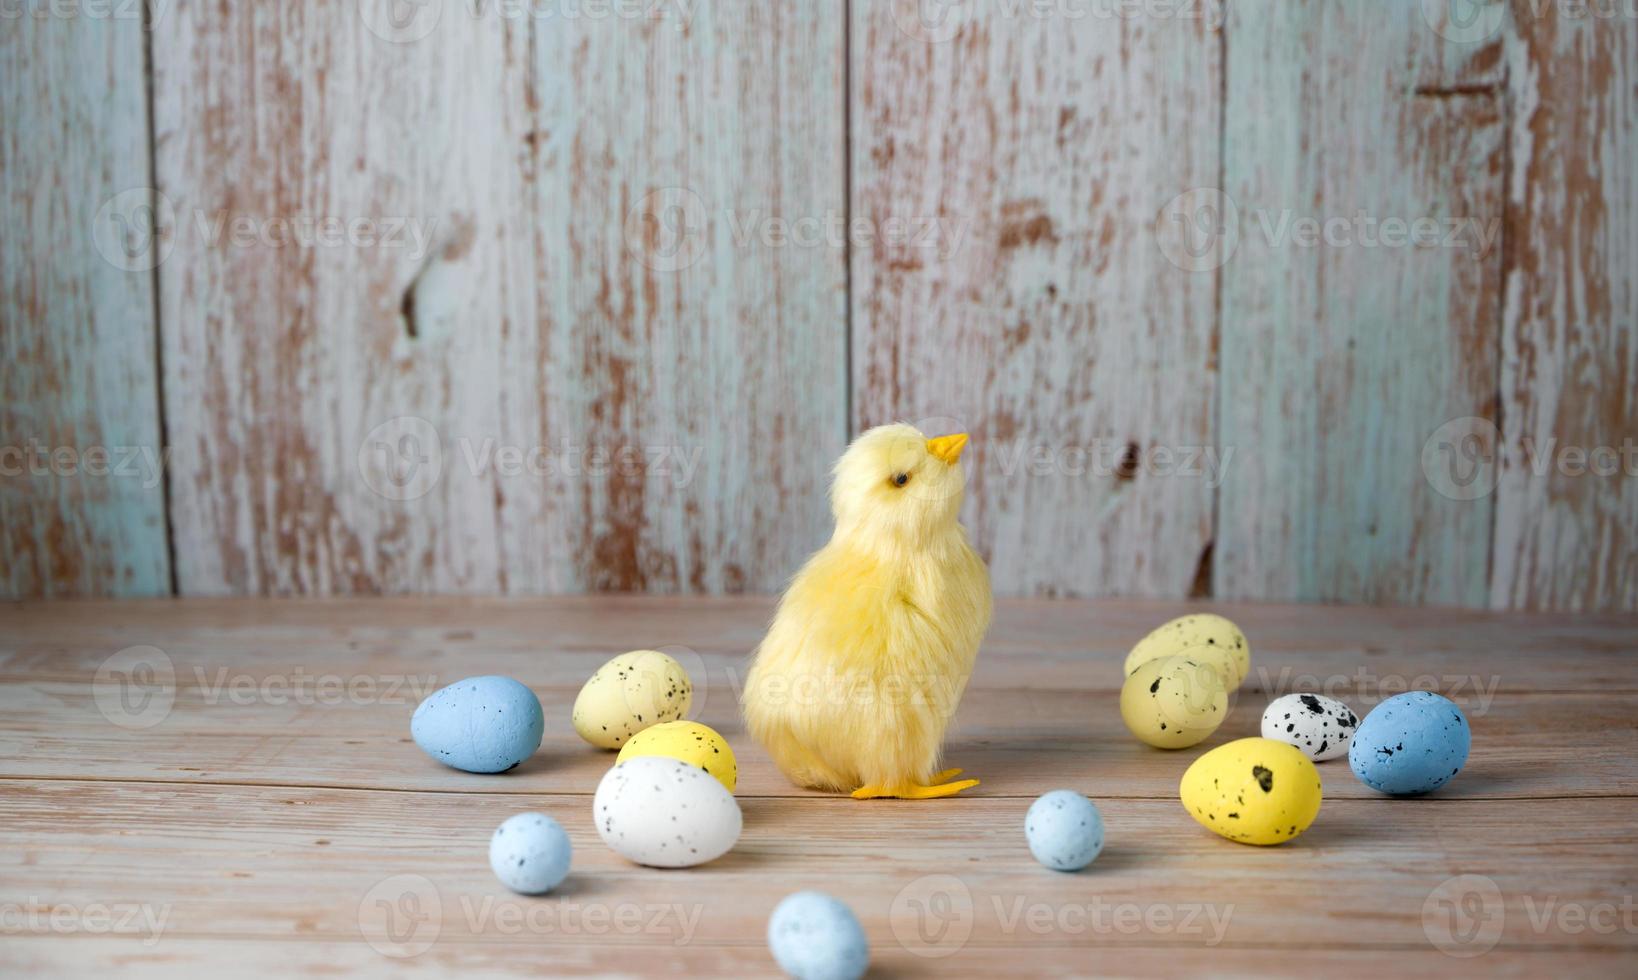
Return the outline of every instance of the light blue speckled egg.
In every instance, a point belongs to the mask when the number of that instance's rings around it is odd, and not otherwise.
[[[436,691],[416,708],[411,725],[413,740],[431,757],[451,767],[475,773],[495,773],[510,770],[531,756],[541,743],[544,727],[543,713],[538,699],[528,687],[510,678],[498,676],[477,676],[460,681]]]
[[[1044,866],[1058,871],[1077,871],[1089,865],[1101,852],[1104,841],[1104,824],[1099,810],[1090,800],[1073,790],[1060,789],[1044,794],[1031,805],[1025,819],[1026,838],[1032,855]]]
[[[856,980],[864,974],[869,964],[869,945],[860,924],[848,906],[831,896],[815,891],[803,891],[789,895],[779,903],[769,920],[768,943],[773,956],[786,974],[799,980]]]
[[[1459,707],[1449,699],[1427,691],[1414,691],[1386,699],[1368,714],[1358,728],[1349,751],[1349,764],[1362,783],[1389,795],[1413,795],[1431,792],[1453,778],[1466,762],[1471,743],[1470,725]]]
[[[546,893],[562,882],[570,867],[572,852],[571,842],[560,824],[550,816],[535,812],[526,812],[509,817],[492,835],[489,853],[491,868],[502,883],[513,891],[530,895]]]

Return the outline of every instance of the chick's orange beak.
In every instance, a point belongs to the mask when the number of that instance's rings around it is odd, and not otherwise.
[[[961,433],[928,439],[926,445],[929,453],[950,465],[954,465],[958,460],[969,438],[967,433]]]

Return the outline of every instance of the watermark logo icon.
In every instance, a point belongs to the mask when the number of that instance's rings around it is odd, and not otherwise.
[[[1487,496],[1495,491],[1498,483],[1497,449],[1501,434],[1493,421],[1479,417],[1462,417],[1445,422],[1429,436],[1422,448],[1421,463],[1424,475],[1431,487],[1442,496],[1457,501],[1473,501]]]
[[[142,645],[125,648],[108,657],[99,667],[93,681],[93,698],[104,717],[116,726],[133,730],[151,729],[169,717],[175,699],[176,685],[174,664],[169,656],[157,647]]]
[[[894,22],[901,33],[912,39],[928,43],[943,43],[952,40],[959,33],[965,19],[963,8],[967,7],[972,0],[889,0],[889,9]]]
[[[437,28],[443,12],[444,0],[359,0],[359,13],[367,29],[382,40],[399,44],[413,43],[425,39]]]
[[[153,270],[167,258],[175,244],[177,223],[175,208],[166,196],[152,187],[131,188],[114,195],[104,202],[93,219],[92,242],[99,254],[114,268],[127,272],[144,272]]]
[[[1501,28],[1506,18],[1506,0],[1420,0],[1424,20],[1433,31],[1448,41],[1460,44],[1474,44],[1493,38]]]
[[[1220,268],[1232,258],[1239,244],[1239,209],[1234,199],[1218,188],[1200,187],[1188,190],[1170,200],[1158,211],[1153,228],[1154,237],[1163,256],[1176,267],[1187,272],[1203,272]]]
[[[381,497],[395,501],[407,501],[421,498],[435,487],[442,475],[444,463],[441,439],[435,427],[426,419],[414,416],[400,416],[388,420],[371,430],[360,445],[357,455],[358,470],[366,485]]]
[[[1505,923],[1505,909],[1501,890],[1494,880],[1482,875],[1465,874],[1447,879],[1430,892],[1423,904],[1422,919],[1424,933],[1435,948],[1452,957],[1470,958],[1482,955],[1498,945]]]
[[[360,931],[370,946],[383,955],[395,958],[408,958],[420,955],[433,945],[442,929],[442,902],[436,886],[423,875],[401,874],[382,879],[366,892],[358,906],[358,922]]]
[[[663,187],[647,193],[627,215],[623,227],[624,244],[628,252],[645,266],[659,272],[676,272],[692,266],[703,255],[708,241],[709,219],[704,201],[697,193],[686,187]]]
[[[891,905],[889,915],[890,927],[900,946],[914,955],[925,958],[941,958],[953,955],[965,946],[974,928],[975,914],[972,894],[965,882],[953,875],[931,875],[918,878],[899,891]]]

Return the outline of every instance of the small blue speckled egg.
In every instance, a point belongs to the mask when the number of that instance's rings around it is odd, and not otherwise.
[[[531,756],[541,744],[545,721],[539,700],[529,688],[514,679],[498,676],[479,676],[459,681],[435,692],[418,706],[411,720],[412,738],[429,756],[451,767],[475,773],[494,773],[510,770]]]
[[[489,853],[491,868],[502,883],[515,892],[532,895],[546,893],[562,882],[569,870],[572,853],[571,842],[560,824],[550,816],[535,812],[526,812],[509,817],[492,835]]]
[[[1043,795],[1030,806],[1025,819],[1026,838],[1032,855],[1044,866],[1058,871],[1077,871],[1089,865],[1101,852],[1104,842],[1104,824],[1099,810],[1090,800],[1073,790],[1059,789]]]
[[[780,968],[789,976],[803,980],[856,980],[865,973],[869,962],[869,945],[860,924],[848,906],[831,896],[815,891],[803,891],[789,895],[779,903],[769,920],[768,941],[770,949]]]
[[[1411,795],[1427,793],[1443,785],[1460,771],[1469,753],[1471,738],[1469,723],[1457,705],[1445,697],[1426,691],[1414,691],[1386,699],[1368,714],[1358,728],[1349,751],[1350,766],[1359,779],[1372,788],[1389,795]]]

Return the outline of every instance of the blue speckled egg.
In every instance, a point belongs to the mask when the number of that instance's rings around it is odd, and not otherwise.
[[[1350,766],[1361,781],[1376,790],[1391,795],[1411,795],[1427,793],[1443,785],[1460,771],[1469,753],[1471,738],[1469,723],[1457,705],[1445,697],[1426,691],[1414,691],[1386,699],[1368,714],[1358,728],[1349,751]]]
[[[513,891],[530,895],[546,893],[562,882],[570,867],[572,852],[571,842],[560,824],[550,816],[536,812],[526,812],[509,817],[492,835],[489,853],[491,868],[502,883]]]
[[[856,980],[866,972],[869,960],[869,946],[861,926],[848,906],[831,896],[815,891],[803,891],[789,895],[779,903],[769,920],[768,943],[773,956],[786,974],[799,980]]]
[[[1044,866],[1058,871],[1077,871],[1089,865],[1100,854],[1104,841],[1104,824],[1099,810],[1090,800],[1073,790],[1060,789],[1044,794],[1030,806],[1025,819],[1026,838],[1032,855]]]
[[[514,679],[498,676],[479,676],[460,681],[436,691],[416,708],[410,725],[415,743],[434,759],[455,768],[476,773],[495,773],[510,770],[531,756],[541,743],[545,719],[538,699],[530,689]]]

